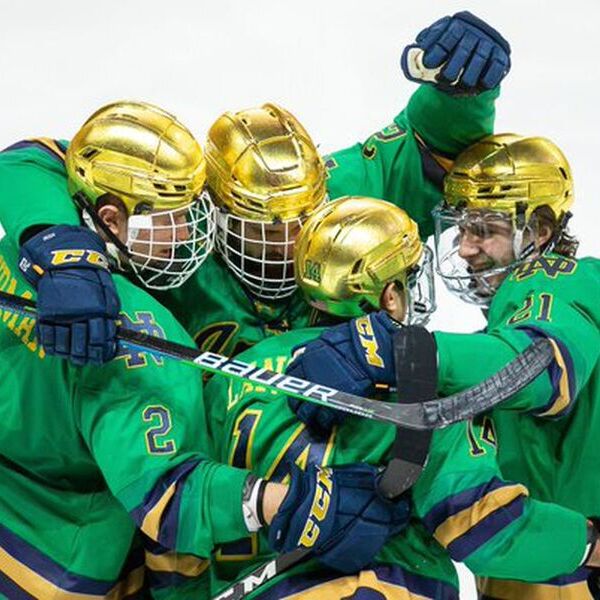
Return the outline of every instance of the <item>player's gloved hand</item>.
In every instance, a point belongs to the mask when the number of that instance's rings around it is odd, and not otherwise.
[[[408,46],[404,49],[401,59],[401,67],[406,77],[412,81],[433,83],[437,87],[449,93],[461,95],[472,95],[497,86],[510,70],[510,46],[500,33],[485,22],[467,11],[462,11],[450,16],[444,17],[419,33],[414,44]]]
[[[277,552],[288,552],[300,545],[312,548],[320,562],[330,568],[346,573],[356,572],[369,564],[388,538],[400,532],[408,523],[410,511],[409,500],[388,501],[376,491],[381,471],[365,463],[334,468],[311,466],[305,472],[295,465],[291,465],[291,477],[290,488],[272,522],[269,531],[269,545]]]
[[[101,364],[112,359],[116,352],[116,320],[119,315],[120,301],[108,267],[106,256],[106,245],[98,235],[88,228],[60,225],[43,230],[25,242],[21,247],[19,265],[26,278],[37,290],[37,312],[36,335],[47,354],[69,358],[75,365]]]
[[[335,388],[348,393],[363,396],[372,395],[376,384],[395,385],[395,370],[393,344],[392,337],[400,325],[384,311],[381,311],[353,319],[346,323],[325,330],[320,337],[299,348],[294,349],[296,356],[287,369],[286,374]],[[342,422],[345,415],[339,411],[293,398],[288,398],[288,404],[297,417],[317,434],[327,434],[334,425]]]

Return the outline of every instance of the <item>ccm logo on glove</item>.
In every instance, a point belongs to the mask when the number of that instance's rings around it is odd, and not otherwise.
[[[381,357],[378,353],[379,348],[369,316],[364,316],[356,319],[355,324],[359,339],[361,344],[365,350],[365,359],[369,365],[381,368],[384,368],[384,363]]]
[[[322,522],[325,518],[329,509],[333,484],[331,477],[331,469],[318,467],[317,482],[313,501],[309,515],[299,541],[299,545],[307,547],[312,547],[319,537],[320,529],[317,522]]]
[[[106,257],[101,253],[93,250],[75,249],[67,249],[63,250],[55,250],[51,252],[52,256],[51,263],[53,265],[60,265],[70,263],[86,262],[96,267],[108,269],[109,267]]]

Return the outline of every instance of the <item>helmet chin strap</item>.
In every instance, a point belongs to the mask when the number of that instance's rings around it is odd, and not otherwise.
[[[73,199],[77,206],[80,210],[84,221],[88,227],[97,233],[102,232],[106,237],[107,252],[117,268],[122,271],[126,271],[122,258],[124,256],[129,259],[131,256],[127,246],[117,237],[100,217],[91,203],[84,193],[80,191],[73,195]]]

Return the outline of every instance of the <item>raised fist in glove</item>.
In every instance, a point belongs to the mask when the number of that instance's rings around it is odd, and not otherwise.
[[[461,95],[472,95],[498,86],[510,69],[510,46],[500,33],[484,21],[467,11],[462,11],[450,16],[444,17],[419,33],[415,42],[404,49],[401,59],[401,67],[406,77],[412,81],[433,83],[437,87],[449,93]]]
[[[108,267],[105,242],[95,233],[86,227],[59,225],[44,230],[27,240],[21,247],[19,266],[25,277],[37,290],[37,310],[36,337],[48,354],[69,358],[75,365],[101,364],[112,359],[116,352],[116,320],[119,315],[120,301]]]
[[[325,330],[320,337],[295,350],[296,356],[287,369],[286,374],[335,388],[345,392],[361,396],[368,396],[375,392],[375,384],[395,385],[395,374],[393,336],[400,326],[384,311],[380,311],[353,319],[347,322]],[[294,398],[288,398],[289,406],[299,419],[317,434],[326,435],[334,425],[341,423],[345,416],[342,412]]]
[[[290,487],[269,528],[269,545],[277,552],[288,552],[299,546],[311,547],[319,561],[328,567],[346,573],[359,571],[372,561],[374,557],[389,538],[404,529],[409,520],[410,507],[407,499],[389,501],[380,496],[377,489],[381,471],[365,463],[340,467],[322,467],[311,465],[305,472],[292,463]]]

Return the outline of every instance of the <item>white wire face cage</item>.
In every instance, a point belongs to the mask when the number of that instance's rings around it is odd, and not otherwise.
[[[238,280],[242,282],[255,297],[265,300],[277,300],[289,297],[297,288],[294,273],[294,261],[293,254],[295,239],[303,225],[303,219],[297,218],[279,223],[272,223],[241,218],[222,210],[217,210],[216,215],[217,230],[216,235],[216,247],[228,267]]]
[[[465,210],[446,208],[438,208],[433,211],[435,227],[436,270],[444,282],[448,290],[466,302],[485,308],[489,306],[499,286],[505,278],[514,268],[528,259],[536,248],[533,243],[525,243],[525,239],[536,239],[536,233],[531,224],[519,229],[514,226],[510,217],[497,212],[484,215],[475,213],[471,215]],[[477,231],[476,236],[482,239],[491,234],[490,229],[492,221],[503,220],[510,223],[512,234],[511,243],[513,260],[507,265],[497,265],[490,259],[488,267],[474,271],[467,260],[459,255],[460,243],[466,229]]]
[[[208,192],[203,191],[195,201],[181,208],[130,216],[128,220],[128,229],[126,245],[129,255],[127,264],[146,288],[163,290],[179,287],[199,268],[213,249],[215,236],[215,209]]]
[[[423,245],[423,254],[420,260],[418,269],[408,277],[407,283],[408,287],[407,300],[407,314],[405,320],[405,325],[426,325],[430,318],[437,308],[435,294],[434,276],[433,267],[433,254],[429,246]]]

